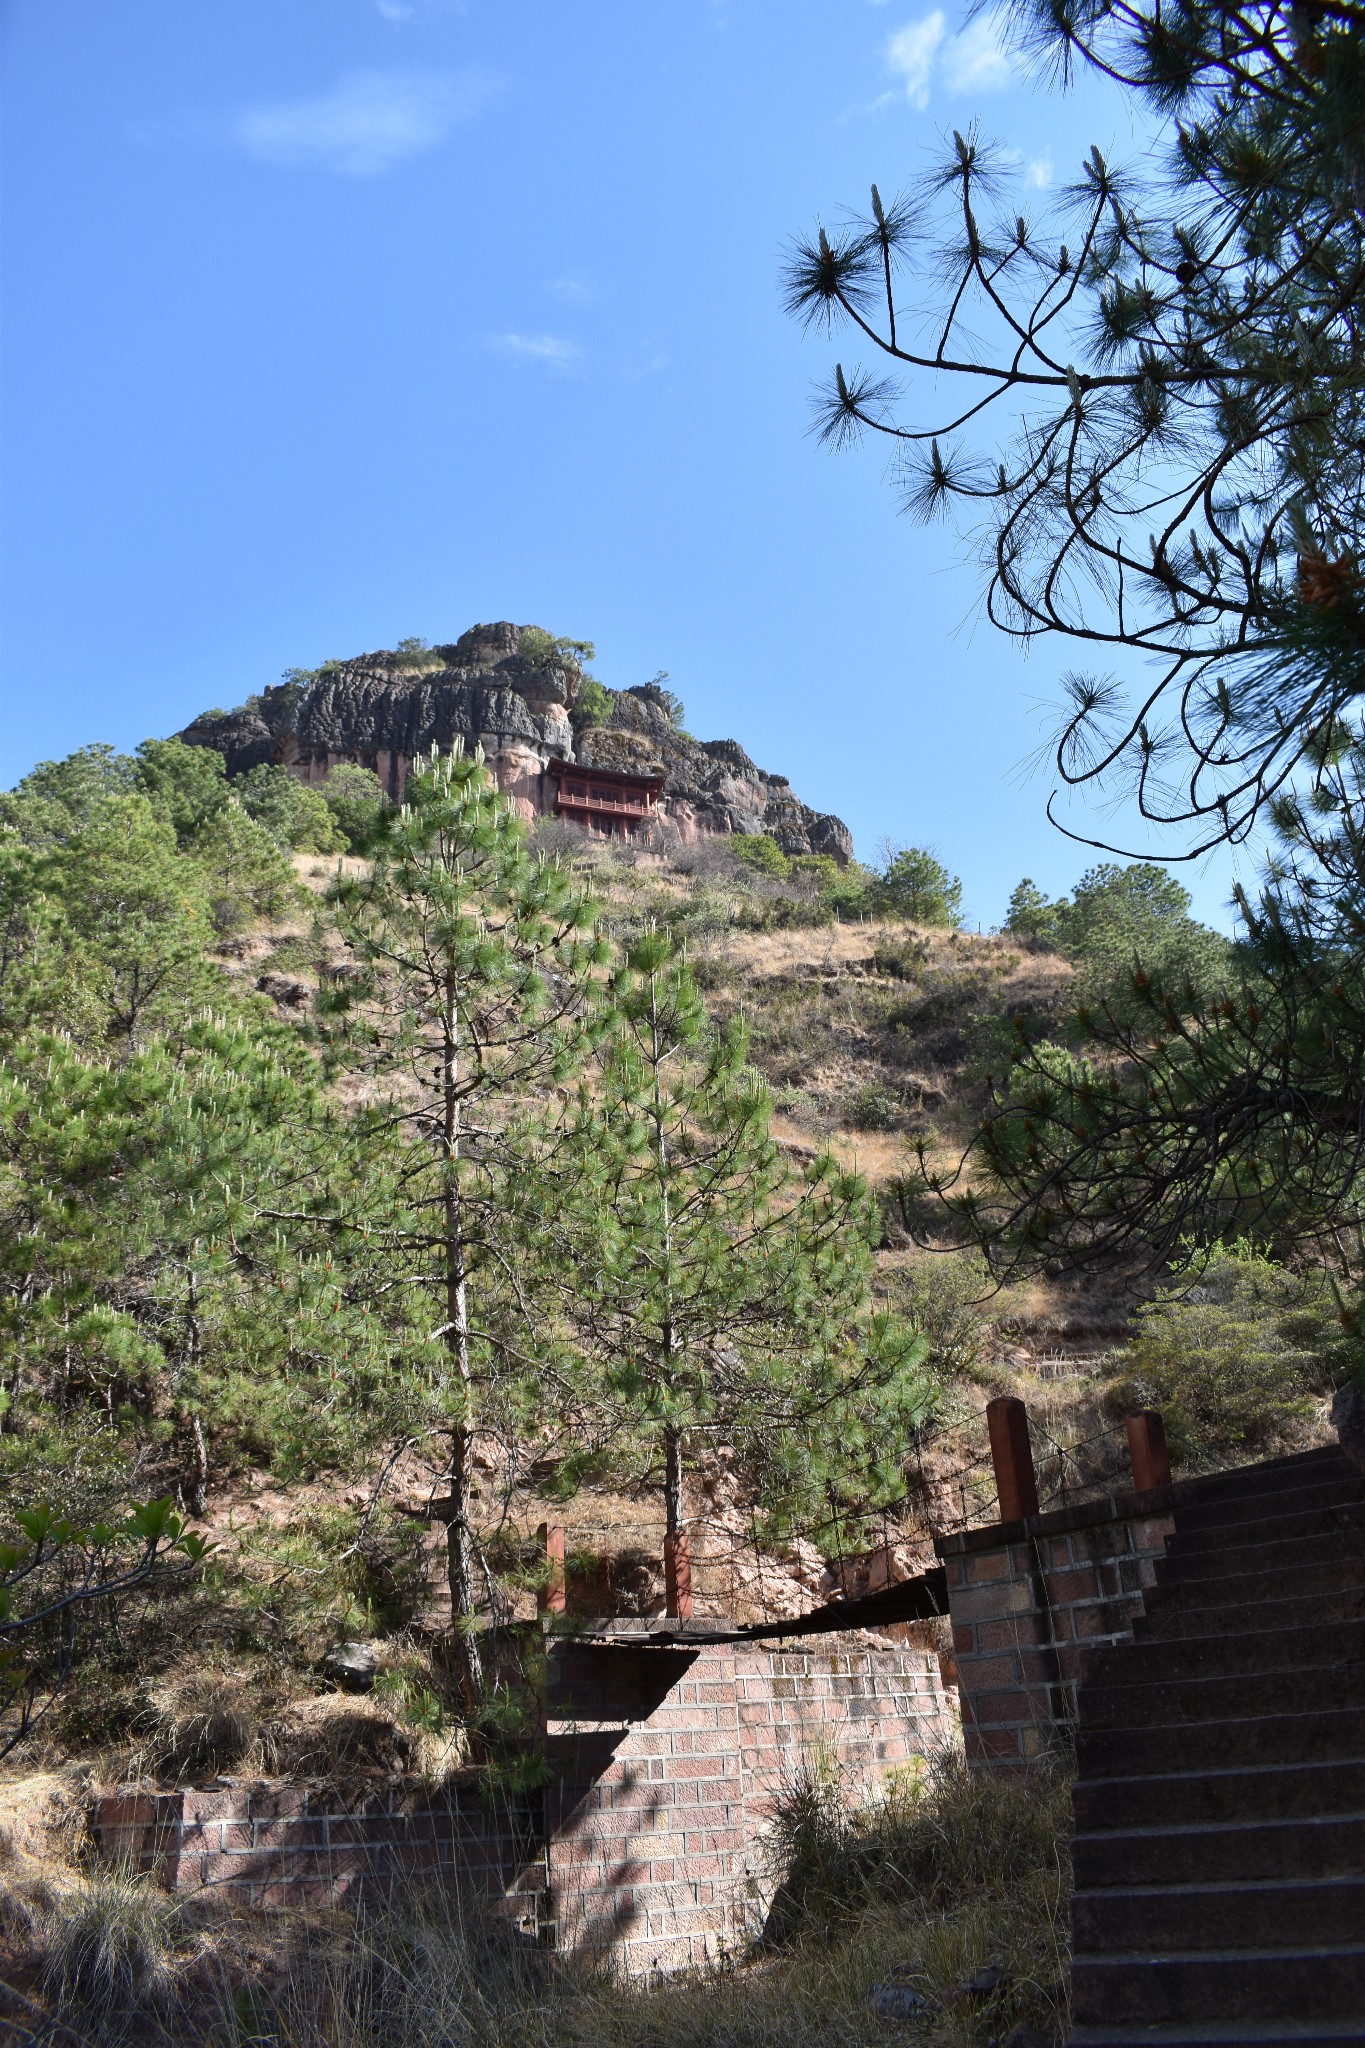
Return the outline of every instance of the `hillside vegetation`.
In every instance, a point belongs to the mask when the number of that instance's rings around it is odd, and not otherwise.
[[[259,770],[229,785],[215,755],[153,742],[132,762],[97,749],[36,771],[4,804],[5,949],[0,986],[8,1059],[3,1125],[8,1257],[1,1461],[9,1515],[50,1502],[80,1523],[160,1494],[217,1540],[213,1564],[141,1612],[123,1651],[82,1666],[30,1740],[51,1756],[108,1750],[111,1771],[173,1768],[182,1726],[216,1688],[235,1704],[218,1748],[283,1761],[307,1748],[329,1643],[376,1637],[398,1719],[378,1745],[464,1740],[439,1645],[451,1600],[434,1500],[448,1465],[431,1340],[375,1280],[372,1249],[385,1226],[356,1190],[396,1170],[364,1115],[383,1096],[374,985],[345,1038],[345,996],[364,973],[344,933],[346,888],[364,886],[383,801],[356,770],[323,795]],[[711,1408],[695,1409],[684,1483],[702,1607],[746,1617],[794,1611],[868,1571],[904,1570],[929,1554],[928,1530],[991,1511],[980,1411],[991,1391],[1017,1386],[1034,1406],[1045,1486],[1064,1492],[1121,1469],[1121,1407],[1140,1392],[1171,1408],[1177,1455],[1198,1461],[1297,1438],[1319,1412],[1338,1336],[1330,1296],[1249,1250],[1229,1252],[1195,1308],[1186,1292],[1149,1308],[1123,1356],[1129,1302],[1110,1288],[1036,1281],[998,1291],[976,1251],[949,1247],[919,1164],[953,1160],[1018,1035],[1065,1038],[1077,987],[1119,979],[1125,947],[1181,951],[1215,973],[1221,942],[1189,921],[1182,894],[1153,871],[1096,870],[1069,904],[1039,906],[1021,884],[1004,934],[952,929],[953,878],[930,856],[893,848],[880,874],[785,855],[761,838],[654,850],[586,839],[543,819],[532,856],[595,903],[600,962],[621,962],[654,932],[680,945],[721,1039],[737,1030],[758,1094],[742,1111],[776,1215],[811,1175],[858,1175],[836,1196],[868,1262],[839,1281],[864,1332],[825,1338],[858,1351],[892,1327],[920,1334],[891,1373],[904,1418],[889,1475],[866,1465],[775,1481],[760,1411],[799,1399],[770,1376],[717,1434]],[[605,1293],[586,1322],[553,1271],[564,1242],[517,1248],[546,1369],[593,1356],[559,1420],[538,1394],[538,1366],[495,1389],[487,1428],[469,1442],[471,1499],[506,1619],[533,1611],[538,1520],[568,1523],[571,1603],[585,1611],[660,1605],[665,1479],[651,1435],[658,1391],[612,1383]],[[558,1116],[573,1096],[562,1046],[560,1075],[514,1077],[504,1117],[521,1117],[547,1078]],[[781,1313],[811,1343],[810,1307],[746,1305],[771,1353]],[[843,1488],[834,1520],[803,1516],[811,1484]],[[594,1451],[565,1458],[564,1430],[588,1417]],[[1284,1302],[1282,1340],[1258,1313],[1268,1290]],[[1173,1362],[1205,1345],[1202,1377]],[[490,1316],[524,1309],[490,1296]]]
[[[247,1772],[339,1782],[497,1760],[521,1725],[515,1664],[545,1571],[537,1524],[565,1523],[573,1612],[658,1612],[666,1528],[690,1532],[699,1610],[765,1619],[916,1571],[932,1558],[932,1533],[994,1512],[982,1409],[997,1390],[1028,1398],[1045,1496],[1057,1499],[1124,1473],[1122,1414],[1156,1402],[1187,1468],[1311,1440],[1349,1349],[1330,1284],[1235,1243],[1141,1302],[1119,1284],[1042,1275],[1000,1287],[978,1248],[955,1239],[925,1177],[955,1160],[1020,1037],[1080,1046],[1077,999],[1120,1001],[1135,951],[1216,977],[1225,950],[1155,871],[1095,869],[1060,906],[1017,892],[1006,932],[956,930],[955,879],[923,849],[890,849],[878,872],[786,855],[767,838],[634,847],[516,823],[474,762],[438,764],[399,816],[358,770],[318,793],[259,771],[230,784],[216,758],[172,742],[45,765],[3,801],[0,1158],[4,1220],[0,1435],[8,1638],[0,1684],[16,1814],[51,1805],[50,1848],[16,1867],[2,1924],[32,1988],[94,1928],[182,1986],[199,1938],[181,1911],[74,1872],[79,1789]],[[822,1795],[788,1842],[796,1915],[835,1941],[768,1963],[751,2038],[767,2041],[794,1997],[820,2026],[841,1971],[855,2038],[869,1970],[904,1946],[902,1913],[866,1874],[884,1853]],[[916,1968],[948,1986],[985,1944],[1008,1949],[1040,2018],[1059,2010],[1058,1868],[1039,1847],[1036,1874],[1008,1896],[942,1875],[943,1923]],[[479,1053],[454,1096],[427,974],[433,919],[468,988]],[[683,2012],[613,2004],[585,1980],[557,2037],[629,2041]],[[508,1982],[488,2023],[519,2042],[541,1988]],[[369,1659],[368,1696],[341,1688],[340,1645]],[[326,1950],[309,1971],[353,1971],[354,1953]],[[698,2041],[731,2023],[720,1986]],[[236,1971],[254,1936],[223,1938]]]

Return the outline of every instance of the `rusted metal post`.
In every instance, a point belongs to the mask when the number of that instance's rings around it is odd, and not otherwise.
[[[1001,1520],[1006,1523],[1038,1514],[1039,1506],[1026,1407],[1023,1401],[1015,1397],[998,1397],[987,1404],[986,1412]]]
[[[688,1535],[681,1533],[675,1536],[665,1536],[664,1553],[666,1612],[669,1617],[686,1620],[692,1618],[693,1606],[690,1545]]]
[[[566,1609],[566,1589],[565,1566],[566,1543],[564,1526],[541,1524],[536,1534],[546,1553],[547,1576],[537,1595],[538,1608],[542,1613],[563,1614]]]
[[[1171,1472],[1163,1420],[1158,1411],[1142,1411],[1126,1417],[1127,1436],[1135,1491],[1140,1493],[1171,1485]]]

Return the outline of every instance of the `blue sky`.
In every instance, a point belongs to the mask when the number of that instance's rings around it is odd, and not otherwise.
[[[973,118],[1012,153],[1036,198],[1067,179],[1092,142],[1129,161],[1146,145],[1117,96],[1092,83],[1062,98],[1003,58],[988,24],[912,0],[58,0],[4,0],[4,712],[0,781],[95,738],[128,747],[275,681],[282,669],[505,617],[596,641],[602,680],[622,687],[667,668],[699,737],[734,736],[809,802],[845,817],[866,857],[883,837],[933,845],[964,880],[970,919],[996,923],[1022,873],[1060,891],[1088,862],[1043,819],[1048,780],[1026,774],[1067,649],[1020,655],[980,619],[978,575],[963,541],[900,517],[878,450],[832,457],[808,433],[812,387],[834,352],[782,316],[776,277],[788,237],[910,180]],[[1220,864],[1186,877],[1202,915],[1222,923],[1230,870]]]

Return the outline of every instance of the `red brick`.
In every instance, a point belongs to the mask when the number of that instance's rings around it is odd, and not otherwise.
[[[983,1689],[1016,1683],[1021,1675],[1019,1663],[1020,1651],[987,1656],[973,1655],[959,1659],[960,1682],[963,1689],[974,1692]]]
[[[1096,1598],[1100,1590],[1097,1567],[1092,1564],[1085,1567],[1049,1574],[1047,1580],[1049,1597],[1055,1607]]]
[[[125,1829],[153,1822],[157,1817],[157,1802],[154,1796],[143,1794],[125,1794],[101,1798],[96,1805],[96,1825],[102,1831],[115,1828]]]
[[[1006,1548],[996,1551],[989,1551],[969,1556],[964,1560],[965,1568],[961,1583],[967,1586],[1006,1581],[1014,1577],[1012,1552]]]
[[[247,1818],[247,1800],[241,1788],[213,1790],[195,1788],[183,1793],[183,1812],[186,1822],[234,1822]]]
[[[973,1702],[977,1727],[993,1724],[1029,1722],[1041,1716],[1047,1718],[1047,1695],[1027,1689],[1016,1689],[1006,1692],[976,1695]]]
[[[307,1794],[301,1790],[278,1789],[267,1792],[259,1790],[250,1794],[248,1808],[251,1820],[270,1821],[301,1816],[306,1810]]]
[[[1032,1613],[1012,1618],[984,1621],[977,1626],[977,1643],[979,1652],[985,1652],[1037,1644],[1045,1639],[1045,1630],[1042,1618]]]
[[[1007,1616],[1024,1615],[1032,1611],[1033,1597],[1030,1585],[1025,1580],[1011,1580],[990,1585],[969,1587],[953,1595],[950,1603],[954,1620],[960,1623],[972,1621],[987,1622]]]
[[[1129,1632],[1132,1616],[1141,1611],[1141,1598],[1115,1600],[1091,1606],[1077,1606],[1070,1611],[1075,1637],[1090,1639],[1103,1635]]]
[[[975,1732],[968,1746],[968,1756],[970,1761],[986,1761],[1020,1759],[1022,1754],[1017,1732],[999,1727]]]

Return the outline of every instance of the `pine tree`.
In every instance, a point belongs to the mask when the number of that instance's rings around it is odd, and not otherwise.
[[[111,1450],[134,1462],[152,1446],[175,1463],[180,1498],[191,1514],[205,1512],[215,1438],[235,1439],[285,1468],[335,1458],[350,1431],[338,1411],[370,1341],[372,1320],[348,1287],[348,1274],[317,1258],[297,1223],[286,1229],[271,1212],[309,1158],[305,1140],[324,1115],[308,1054],[285,1028],[201,1018],[182,1035],[157,1041],[117,1062],[90,1056],[64,1038],[29,1033],[9,1050],[0,1087],[0,1330],[5,1428],[37,1452],[45,1441],[100,1427]],[[340,1387],[334,1378],[338,1357],[353,1363]]]
[[[574,1282],[580,1316],[624,1411],[654,1447],[648,1462],[661,1480],[668,1538],[683,1532],[685,1466],[707,1439],[733,1443],[774,1527],[817,1529],[898,1494],[901,1447],[933,1406],[932,1389],[918,1370],[923,1342],[870,1303],[874,1209],[862,1180],[823,1158],[805,1181],[795,1179],[770,1136],[767,1087],[749,1064],[743,1021],[712,1026],[685,961],[669,937],[649,932],[632,947],[616,979],[614,1016],[592,1084],[581,1090],[577,1136],[581,1246]]]
[[[1304,7],[1298,0],[1008,0],[997,23],[1016,51],[1062,77],[1090,65],[1164,131],[1139,173],[1108,163],[1097,146],[1045,212],[972,127],[913,191],[887,204],[874,184],[869,213],[798,244],[788,268],[788,309],[879,353],[882,372],[837,365],[820,417],[829,442],[885,435],[910,509],[928,517],[960,511],[980,543],[990,620],[1023,643],[1054,633],[1080,643],[1098,667],[1068,677],[1054,756],[1060,785],[1126,796],[1185,853],[1244,839],[1288,781],[1314,782],[1322,744],[1343,717],[1359,726],[1365,440],[1365,26],[1353,0]],[[1327,607],[1349,616],[1356,661],[1313,669],[1291,659],[1304,612]]]
[[[379,1294],[430,1310],[426,1339],[410,1331],[405,1341],[410,1367],[427,1376],[446,1431],[451,1489],[444,1503],[447,1570],[461,1683],[471,1712],[484,1698],[488,1679],[474,1626],[484,1560],[474,1516],[474,1458],[480,1434],[496,1429],[512,1435],[555,1402],[538,1368],[536,1306],[525,1288],[535,1221],[526,1194],[543,1157],[555,1096],[570,1081],[587,1039],[594,972],[605,960],[589,902],[567,872],[530,854],[525,831],[477,756],[454,752],[417,767],[404,804],[381,824],[368,873],[340,879],[334,892],[339,925],[359,972],[334,994],[335,1054],[367,1096],[352,1121],[348,1188],[332,1198],[335,1214],[372,1260]]]

